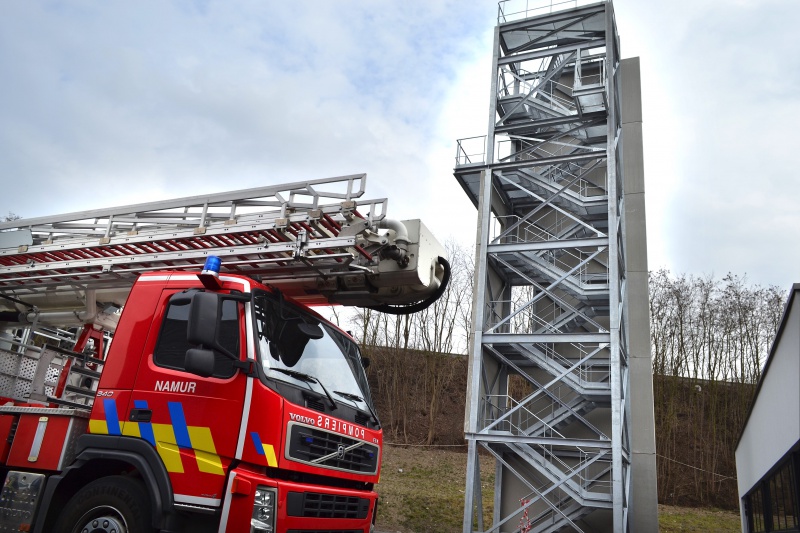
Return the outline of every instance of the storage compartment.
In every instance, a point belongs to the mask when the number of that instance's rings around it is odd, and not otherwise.
[[[15,415],[19,417],[15,434],[8,454],[7,465],[11,467],[42,470],[60,471],[74,460],[76,439],[87,431],[89,413],[81,410],[68,409],[21,407],[0,407],[0,416]]]

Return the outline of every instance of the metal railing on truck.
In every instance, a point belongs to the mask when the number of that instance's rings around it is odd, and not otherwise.
[[[46,343],[40,346],[17,339],[1,338],[0,343],[0,398],[5,403],[38,403],[54,407],[66,407],[85,410],[91,409],[95,396],[104,361],[90,353],[80,353]]]

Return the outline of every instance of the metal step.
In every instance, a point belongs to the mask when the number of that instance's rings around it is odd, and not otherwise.
[[[87,411],[91,410],[92,406],[91,404],[83,404],[75,402],[53,397],[47,396],[47,402],[58,405],[63,407],[67,407]]]
[[[559,487],[571,498],[583,506],[599,508],[611,508],[611,494],[586,490],[572,479],[576,472],[566,472],[542,455],[532,447],[519,443],[506,443],[510,448],[517,452],[517,456],[522,458],[553,484],[560,484]]]
[[[505,256],[509,264],[534,275],[535,280],[545,286],[549,286],[557,282],[556,286],[568,293],[579,301],[586,302],[598,298],[607,298],[608,290],[607,273],[586,274],[580,279],[562,268],[545,259],[546,255],[535,252],[521,250]],[[566,242],[563,249],[569,248]]]
[[[96,395],[95,391],[76,386],[66,385],[65,387],[65,391],[74,394],[94,399]]]
[[[82,367],[72,366],[69,371],[78,374],[95,379],[99,379],[101,375],[101,372]]]
[[[594,409],[598,403],[580,396],[576,396],[575,398],[563,405],[559,405],[549,416],[545,417],[540,421],[526,429],[525,434],[532,437],[544,436],[547,431],[557,431],[570,424],[576,421],[574,412],[582,416]]]
[[[554,533],[566,527],[571,526],[569,520],[576,522],[595,510],[590,507],[586,507],[576,502],[560,510],[570,519],[568,520],[560,514],[553,512],[549,515],[552,521],[546,521],[535,526],[531,531],[538,533]]]
[[[595,401],[609,402],[611,393],[611,383],[608,381],[587,381],[575,375],[574,371],[567,372],[568,368],[557,362],[553,357],[549,357],[534,345],[523,347],[524,351],[528,356],[538,367],[552,375],[553,377],[562,376],[561,382],[568,385],[578,394],[585,398]]]

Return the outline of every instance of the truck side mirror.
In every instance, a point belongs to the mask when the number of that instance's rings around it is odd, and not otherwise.
[[[213,375],[215,363],[215,356],[212,350],[197,348],[191,348],[186,353],[184,366],[186,371],[197,375],[201,377],[209,377]]]
[[[238,359],[237,354],[231,353],[220,341],[219,329],[222,312],[222,305],[223,300],[218,293],[208,292],[197,292],[191,298],[187,328],[187,339],[189,343],[200,345],[205,349],[217,351],[232,359]]]
[[[321,327],[317,324],[310,324],[293,320],[283,322],[278,335],[276,350],[279,354],[281,360],[287,367],[294,367],[302,356],[309,340],[317,340],[323,338],[324,333]]]
[[[317,340],[323,338],[324,334],[322,328],[317,324],[302,323],[298,325],[299,332],[310,339]]]

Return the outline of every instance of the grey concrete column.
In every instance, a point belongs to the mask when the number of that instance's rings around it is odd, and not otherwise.
[[[630,375],[632,470],[630,512],[630,530],[636,532],[658,532],[658,523],[654,405],[650,337],[649,299],[644,179],[640,64],[639,57],[621,60],[621,113],[623,144],[623,164],[624,175],[627,289],[627,330],[629,338],[629,363]]]

